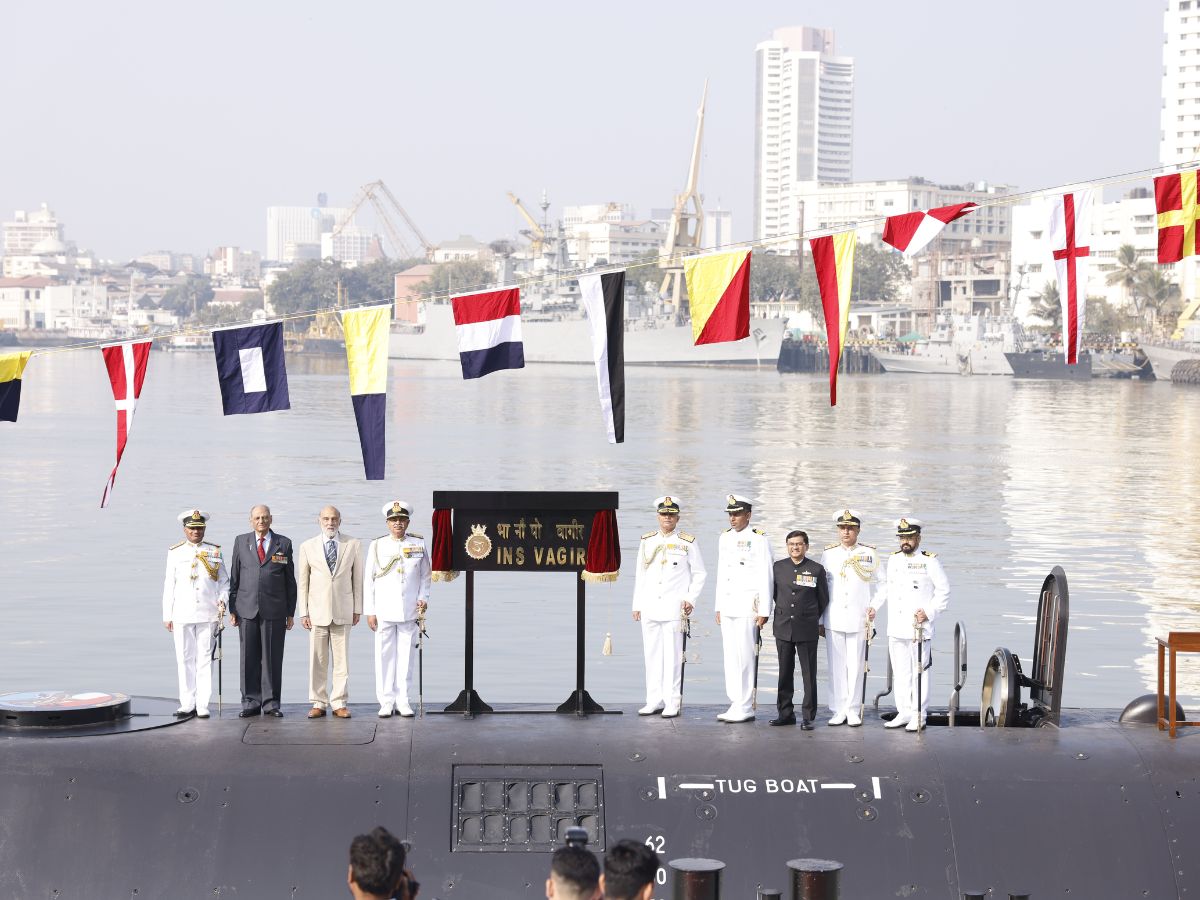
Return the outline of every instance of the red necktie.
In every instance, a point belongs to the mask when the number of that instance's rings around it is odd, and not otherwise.
[[[258,544],[257,553],[260,564],[262,564],[265,560],[264,542],[265,538],[261,537],[258,540]]]

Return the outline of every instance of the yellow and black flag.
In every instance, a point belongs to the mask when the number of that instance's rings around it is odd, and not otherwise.
[[[31,355],[31,351],[0,355],[0,421],[16,422],[19,409],[22,374]]]

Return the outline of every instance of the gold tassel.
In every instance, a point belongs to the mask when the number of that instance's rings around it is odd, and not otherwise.
[[[613,650],[611,633],[606,633],[605,639],[603,643],[602,652],[602,656],[613,656]]]
[[[590,583],[609,583],[617,581],[619,572],[595,573],[584,570],[580,574],[581,580]]]
[[[455,580],[458,576],[459,572],[451,570],[452,571],[434,571],[431,575],[431,580],[437,582],[449,582]]]

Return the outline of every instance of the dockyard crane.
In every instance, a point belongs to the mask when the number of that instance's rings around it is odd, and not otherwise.
[[[528,223],[530,227],[521,231],[520,233],[530,238],[531,244],[530,250],[532,259],[537,259],[542,256],[546,239],[545,230],[534,218],[524,206],[515,194],[508,192],[507,196],[516,207],[522,216]]]
[[[409,258],[414,255],[402,238],[384,202],[386,200],[407,225],[419,242],[426,260],[432,260],[435,248],[426,238],[415,223],[383,181],[379,180],[363,186],[348,212],[332,231],[332,235],[336,236],[350,223],[363,204],[369,201],[387,230],[390,243],[398,258]]]
[[[676,254],[686,254],[700,249],[703,231],[703,213],[701,197],[697,190],[708,81],[704,85],[694,140],[693,150],[685,190],[676,196],[663,255],[667,260],[664,266],[664,276],[659,295],[674,304],[677,311],[682,312],[683,287],[683,267]]]

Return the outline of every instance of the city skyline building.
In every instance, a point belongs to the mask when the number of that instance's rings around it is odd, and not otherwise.
[[[853,175],[853,123],[854,57],[836,55],[834,30],[801,26],[775,29],[771,38],[755,47],[756,65],[754,189],[754,239],[766,240],[795,231],[795,185],[807,182],[851,182]]]
[[[1167,0],[1164,11],[1159,163],[1164,167],[1184,164],[1200,157],[1200,0]],[[1200,268],[1193,257],[1186,257],[1177,268],[1182,297],[1186,304],[1200,295]]]
[[[323,206],[267,206],[267,230],[266,259],[273,261],[291,262],[301,259],[320,259],[322,235],[331,232],[347,215],[348,209]],[[347,223],[348,227],[356,224],[352,221]]]

